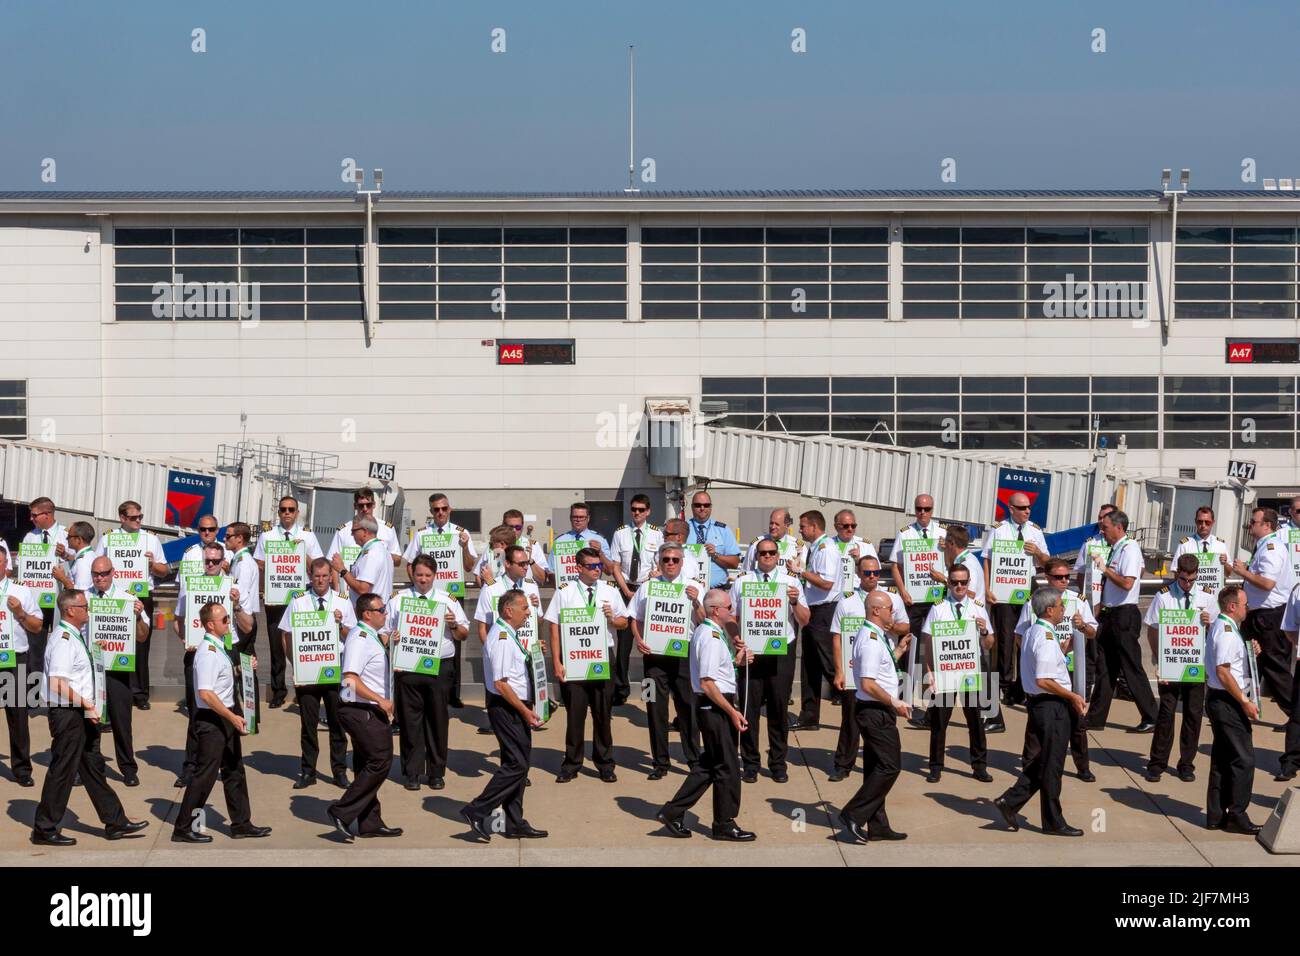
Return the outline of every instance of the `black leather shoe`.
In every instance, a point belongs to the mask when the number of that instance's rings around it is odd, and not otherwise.
[[[924,781],[928,784],[934,784],[940,782],[942,773],[941,769],[935,768],[931,768]]]
[[[479,735],[491,736],[494,734],[493,730],[489,727],[479,727],[476,732]]]
[[[782,784],[788,783],[789,779],[788,773],[785,771],[773,772],[773,780],[775,783]]]
[[[105,829],[105,835],[108,840],[118,840],[129,834],[141,831],[148,827],[149,823],[146,819],[141,821],[132,821],[120,826],[107,826]]]
[[[1001,719],[987,721],[984,727],[986,734],[991,733],[1002,733],[1006,732],[1006,725]]]
[[[144,700],[136,704],[137,708],[142,711],[146,711],[150,710],[151,706],[149,700]]]
[[[828,777],[828,782],[839,782],[845,779],[849,776],[849,772],[841,769],[834,769]]]
[[[27,788],[34,787],[34,779],[30,776],[17,777],[17,782],[20,787]]]
[[[511,828],[506,830],[505,835],[508,838],[519,839],[540,839],[545,838],[549,835],[547,831],[533,827],[526,821],[518,827]]]
[[[257,838],[263,838],[268,836],[272,833],[272,828],[268,826],[258,826],[250,823],[239,826],[235,826],[231,828],[231,835],[234,839]]]
[[[1185,769],[1178,772],[1178,776],[1181,782],[1185,782],[1189,783],[1195,781],[1195,774],[1193,770],[1189,769]]]
[[[1145,779],[1149,782],[1159,782],[1163,775],[1163,771],[1148,769],[1145,774]]]
[[[1078,776],[1081,781],[1087,783],[1091,783],[1096,782],[1096,776],[1089,770],[1082,770],[1084,771],[1079,771]]]
[[[739,828],[734,821],[723,824],[714,824],[712,828],[712,836],[715,840],[731,842],[750,842],[756,840],[756,834]]]
[[[420,784],[417,778],[409,777],[404,780],[404,788],[408,791],[418,791],[420,788]]]
[[[1084,835],[1084,831],[1078,828],[1067,825],[1062,827],[1054,829],[1049,829],[1045,828],[1043,832],[1048,835],[1070,837],[1080,837]]]
[[[173,784],[174,788],[182,788],[187,787],[190,781],[190,777],[183,775],[179,775],[175,780]]]
[[[441,790],[445,789],[445,781],[444,777],[438,776],[431,779],[429,785],[432,790]]]
[[[849,838],[849,842],[865,844],[869,842],[868,834],[857,824],[850,819],[845,812],[841,812],[839,818],[844,829]]]
[[[1012,832],[1020,830],[1016,815],[1016,811],[1009,806],[1003,797],[994,798],[993,804],[998,810],[1007,826]]]
[[[292,789],[299,790],[315,785],[317,778],[315,774],[301,773],[293,785]]]
[[[570,782],[575,779],[575,774],[568,772],[562,772],[556,776],[556,783],[562,784]]]
[[[62,834],[58,832],[48,833],[32,830],[30,838],[30,842],[36,845],[66,847],[76,845],[76,839]]]
[[[868,838],[870,842],[887,841],[899,841],[907,839],[907,834],[889,829],[884,830],[868,830]]]
[[[1218,820],[1213,822],[1207,821],[1204,827],[1208,830],[1219,830],[1223,829],[1223,820]]]
[[[988,772],[986,768],[979,768],[974,771],[973,776],[976,781],[984,783],[989,783],[993,781],[992,777]]]
[[[483,819],[474,815],[466,805],[459,811],[461,815],[467,822],[473,832],[480,837],[486,840],[490,840],[491,833]]]
[[[172,835],[171,842],[197,844],[205,844],[213,842],[212,836],[205,833],[198,833],[188,830],[175,830]]]
[[[600,774],[600,780],[605,783],[614,783],[618,781],[614,771],[610,770],[611,771],[602,771]]]
[[[363,838],[394,838],[402,836],[403,832],[403,828],[397,827],[382,826],[374,830],[364,832],[357,834]]]
[[[1155,725],[1153,722],[1145,721],[1128,731],[1131,733],[1138,734],[1151,733],[1155,729]]]
[[[79,770],[74,777],[74,787],[78,787],[83,786],[81,776]]]
[[[272,697],[268,704],[269,707],[273,709],[277,709],[283,706],[285,702],[285,698],[276,696],[277,697]]]
[[[693,835],[679,820],[675,820],[666,816],[665,812],[662,810],[656,814],[656,820],[661,823],[672,837],[677,838],[689,838]]]
[[[461,709],[465,706],[462,700],[458,697],[450,697],[448,703],[449,707],[455,709]]]
[[[336,816],[333,807],[328,807],[326,812],[337,833],[338,833],[344,838],[345,842],[352,843],[354,838],[349,828],[349,826]]]
[[[819,723],[800,717],[795,717],[787,723],[787,730],[798,730],[802,729],[811,730],[817,730]]]
[[[650,773],[647,779],[651,781],[662,779],[667,776],[667,771],[661,768],[655,768]]]
[[[755,783],[757,780],[757,771],[753,770],[747,770],[742,772],[742,781],[745,783]]]
[[[125,786],[131,788],[138,787],[140,783],[138,776],[134,774],[130,774],[128,775],[124,775],[123,781]]]
[[[345,771],[341,771],[333,777],[333,782],[335,786],[345,790],[349,787],[349,782]]]
[[[1244,835],[1256,835],[1262,829],[1261,825],[1253,823],[1244,815],[1230,814],[1224,817],[1221,828],[1225,832]]]
[[[1285,770],[1279,770],[1278,774],[1274,777],[1274,782],[1287,782],[1293,780],[1296,776],[1298,772],[1294,769],[1289,769]]]

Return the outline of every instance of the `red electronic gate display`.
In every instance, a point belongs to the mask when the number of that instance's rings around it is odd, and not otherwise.
[[[496,345],[499,365],[575,365],[575,339],[532,339],[530,340],[497,340]]]
[[[1238,340],[1225,339],[1225,361],[1229,364],[1300,364],[1300,339],[1275,339]]]

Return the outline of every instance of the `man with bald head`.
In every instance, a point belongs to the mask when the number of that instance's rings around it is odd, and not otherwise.
[[[105,671],[108,720],[114,742],[117,769],[122,774],[126,787],[139,786],[138,767],[134,753],[132,731],[132,684],[133,672]],[[102,555],[94,559],[91,568],[92,586],[85,594],[88,606],[96,598],[127,600],[138,618],[136,628],[137,662],[147,654],[147,645],[150,635],[150,620],[144,603],[114,583],[115,570],[111,559]],[[99,742],[97,737],[93,745],[98,748]]]
[[[776,508],[769,514],[769,529],[767,535],[760,535],[749,546],[741,568],[745,573],[755,570],[757,563],[755,551],[761,540],[774,540],[777,544],[778,550],[777,569],[785,572],[790,561],[798,556],[799,544],[797,537],[792,533],[793,519],[788,508]]]
[[[1042,529],[1029,519],[1032,506],[1031,498],[1023,492],[1015,492],[1008,498],[1005,518],[984,540],[982,555],[986,585],[985,598],[995,636],[995,668],[998,673],[1003,702],[1007,704],[1022,703],[1026,698],[1017,676],[1016,629],[1023,605],[997,600],[993,572],[994,541],[1013,541],[1023,544],[1024,553],[1032,556],[1035,574],[1049,556],[1048,549]],[[1005,730],[1000,712],[989,724],[988,730]]]

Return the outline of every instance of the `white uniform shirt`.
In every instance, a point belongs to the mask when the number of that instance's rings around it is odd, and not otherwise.
[[[391,523],[376,518],[378,539],[384,543],[391,557],[396,557],[402,554],[397,532]],[[330,560],[346,546],[355,546],[355,540],[352,533],[352,520],[349,520],[337,529],[333,537],[329,548],[325,555]]]
[[[637,589],[632,598],[626,605],[629,618],[634,619],[644,626],[648,602],[648,594],[644,582]],[[697,581],[683,573],[679,573],[677,577],[670,579],[658,574],[648,580],[662,581],[670,583],[680,583],[690,587],[695,587],[697,592],[694,602],[695,607],[700,605],[707,590],[700,587]],[[684,590],[683,595],[689,599],[689,592]]]
[[[785,587],[793,585],[798,591],[797,601],[790,601],[787,593],[787,619],[785,625],[785,637],[788,644],[795,641],[799,635],[794,619],[797,607],[808,607],[805,590],[797,580],[779,569],[770,573],[769,581],[774,581]],[[756,570],[743,574],[734,581],[730,590],[730,598],[733,610],[739,620],[741,603],[742,583],[749,581],[763,581],[763,573]],[[794,653],[788,649],[787,653]]]
[[[1230,665],[1232,677],[1243,692],[1249,694],[1251,690],[1246,679],[1246,649],[1238,626],[1229,618],[1220,614],[1211,625],[1207,641],[1206,653],[1207,663],[1207,683],[1210,689],[1227,690],[1218,675],[1217,668],[1225,664]]]
[[[186,589],[186,579],[188,575],[184,573],[183,569],[186,562],[197,562],[200,567],[199,574],[203,574],[206,568],[203,564],[204,545],[196,544],[186,549],[182,556],[181,562],[177,570],[178,605],[184,600]],[[233,561],[234,553],[217,541],[218,546],[223,548],[225,562]]]
[[[93,664],[90,655],[89,646],[84,634],[77,637],[60,627],[50,634],[46,647],[43,670],[47,678],[60,677],[71,685],[71,690],[84,699],[93,702],[95,693]],[[71,705],[71,700],[61,695],[52,695],[52,702],[56,704]]]
[[[11,619],[14,648],[17,653],[26,653],[29,649],[28,631],[8,607],[8,599],[11,595],[19,599],[24,614],[38,617],[42,616],[38,598],[33,590],[10,579],[0,581],[0,599]],[[29,664],[30,671],[36,669]]]
[[[1062,593],[1062,599],[1065,606],[1067,622],[1072,621],[1073,616],[1077,611],[1085,625],[1095,629],[1098,624],[1090,605],[1087,601],[1082,599],[1079,593],[1071,589],[1064,589]],[[1022,607],[1022,611],[1014,630],[1016,634],[1025,637],[1034,622],[1034,618],[1030,602],[1026,602]]]
[[[323,556],[315,533],[295,525],[287,531],[280,524],[260,534],[252,555],[255,560],[261,562],[265,562],[265,541],[269,539],[301,541],[305,543],[306,562],[309,566],[312,560]]]
[[[1196,535],[1183,538],[1177,547],[1170,564],[1176,565],[1178,558],[1185,554],[1197,554],[1207,551],[1213,554],[1229,554],[1227,543],[1212,534],[1203,539]]]
[[[93,585],[93,576],[91,572],[91,567],[96,556],[93,547],[88,546],[74,556],[68,567],[68,574],[76,590],[87,590]]]
[[[456,641],[450,634],[445,622],[446,611],[451,610],[456,620],[456,627],[468,627],[468,620],[459,602],[445,591],[434,587],[429,592],[421,593],[413,587],[392,596],[386,606],[386,629],[392,636],[398,633],[401,600],[406,597],[416,597],[433,601],[442,606],[438,615],[443,618],[443,638],[439,643],[439,659],[447,659],[453,657],[455,653]]]
[[[21,538],[21,543],[45,543],[44,535],[48,533],[48,543],[59,545],[69,548],[66,529],[56,521],[46,533],[34,528]]]
[[[1048,549],[1043,532],[1033,521],[1027,521],[1022,525],[1018,525],[1009,519],[1005,519],[989,534],[984,537],[981,552],[981,559],[988,560],[992,549],[992,541],[997,540],[1008,540],[1013,541],[1022,536],[1024,543],[1036,545],[1044,555],[1048,554]]]
[[[231,558],[230,575],[233,585],[239,592],[238,610],[253,616],[261,609],[260,592],[261,577],[255,558],[246,549],[242,549]]]
[[[139,598],[117,585],[115,580],[111,586],[102,593],[91,587],[84,590],[88,604],[91,597],[125,600],[129,602],[128,607],[132,607]],[[141,621],[147,625],[151,625],[147,610],[142,608],[139,616]]]
[[[491,564],[494,581],[499,580],[505,576],[504,568],[498,566],[495,552],[488,548],[475,562],[473,573],[481,580],[486,568]],[[530,545],[518,545],[527,549],[529,556],[529,565],[526,573],[526,580],[534,581],[535,577],[533,569],[534,565],[547,568],[547,559],[540,542],[534,542]],[[411,551],[408,545],[408,553]]]
[[[863,689],[862,684],[863,679],[871,679],[892,698],[897,699],[899,688],[898,675],[894,658],[888,642],[872,625],[865,624],[853,640],[852,672],[856,699],[863,701],[877,701]]]
[[[386,604],[392,596],[394,567],[391,557],[383,542],[376,538],[370,541],[348,570],[357,580],[371,585],[370,593],[377,594]],[[350,589],[354,602],[362,596],[356,589]]]
[[[1164,609],[1193,609],[1210,612],[1212,620],[1218,613],[1217,600],[1204,591],[1199,585],[1194,585],[1189,592],[1183,592],[1176,580],[1166,588],[1162,588],[1152,599],[1143,618],[1144,624],[1151,627],[1159,627],[1159,612]]]
[[[612,537],[611,548],[608,557],[619,565],[624,578],[630,589],[635,591],[638,586],[650,578],[657,570],[658,550],[664,539],[662,530],[646,522],[641,528],[641,553],[636,580],[631,580],[631,562],[635,547],[635,525],[624,525],[617,529]]]
[[[1260,575],[1275,582],[1273,588],[1267,591],[1248,582],[1243,582],[1248,608],[1252,610],[1281,606],[1287,599],[1294,585],[1294,576],[1291,563],[1289,546],[1280,535],[1273,533],[1257,542],[1252,560],[1249,566],[1251,573]]]
[[[745,572],[757,569],[757,557],[755,552],[759,543],[766,540],[776,540],[778,545],[778,568],[784,570],[788,562],[801,554],[803,550],[797,538],[789,533],[778,539],[774,539],[767,535],[763,535],[750,542],[740,569]]]
[[[224,649],[217,646],[216,639],[209,634],[205,634],[203,643],[194,655],[193,670],[193,679],[196,709],[212,709],[203,699],[200,692],[204,690],[213,692],[227,708],[233,708],[235,703],[234,689],[235,685],[234,667],[229,655]]]
[[[465,529],[453,522],[448,523],[439,527],[430,522],[426,527],[412,534],[403,555],[404,560],[410,562],[425,551],[420,548],[420,534],[431,532],[442,534],[452,533],[458,542],[460,532]],[[471,534],[462,549],[472,558],[477,558],[478,554]],[[529,554],[536,554],[531,550]],[[541,563],[545,566],[544,559]]]
[[[297,612],[309,612],[323,609],[330,612],[337,610],[341,612],[343,618],[339,623],[339,635],[346,635],[351,629],[356,627],[357,622],[352,604],[348,599],[343,597],[331,588],[323,595],[317,595],[315,591],[310,589],[294,598],[288,605],[280,623],[280,630],[286,633],[292,633],[292,615]]]
[[[901,566],[902,544],[903,540],[912,540],[929,539],[936,541],[936,547],[941,548],[942,543],[946,536],[946,529],[931,521],[923,530],[917,522],[913,522],[901,529],[893,541],[890,554],[890,561]]]
[[[807,570],[831,583],[831,587],[827,589],[818,588],[805,580],[804,584],[807,603],[810,607],[837,601],[845,589],[842,579],[842,568],[839,549],[835,544],[833,536],[824,535],[814,544],[819,546],[809,548]]]
[[[377,637],[358,626],[348,632],[343,648],[342,667],[344,674],[356,674],[367,689],[387,699],[389,695],[388,686],[389,668],[386,650]],[[361,698],[352,687],[345,683],[340,691],[340,699],[345,702],[356,703],[378,708],[374,702]],[[386,556],[387,552],[379,548],[380,556]]]
[[[948,573],[954,568],[959,566],[967,569],[970,575],[968,589],[969,595],[981,602],[986,601],[985,591],[986,585],[982,562],[973,548],[968,548],[958,554]]]
[[[474,616],[474,620],[483,623],[490,632],[495,623],[497,606],[500,598],[507,590],[514,589],[515,583],[506,576],[498,579],[490,585],[480,589]],[[519,584],[519,589],[525,593],[535,613],[540,613],[540,592],[536,583],[529,577],[524,577]],[[537,605],[531,602],[535,596],[538,600]]]
[[[1107,543],[1102,535],[1098,534],[1088,538],[1079,549],[1073,569],[1074,574],[1080,574],[1085,572],[1091,563],[1089,553],[1089,547],[1093,545],[1100,545],[1104,547],[1108,547]]]
[[[1066,657],[1057,640],[1053,629],[1036,621],[1029,629],[1022,642],[1020,664],[1020,678],[1024,694],[1038,697],[1046,692],[1038,684],[1039,678],[1055,680],[1063,689],[1071,690],[1072,685]]]
[[[498,621],[486,635],[483,648],[484,682],[487,692],[501,696],[494,685],[497,680],[504,680],[522,702],[531,698],[529,676],[530,659],[503,627],[502,623]]]
[[[1282,622],[1280,626],[1283,631],[1300,631],[1300,585],[1293,588],[1287,603]],[[1300,656],[1300,646],[1296,653]]]
[[[858,629],[847,635],[844,634],[841,622],[844,617],[866,619],[865,601],[869,593],[859,588],[842,597],[836,607],[830,628],[831,632],[840,634],[842,638],[847,637],[850,641],[856,638]],[[905,603],[900,595],[893,590],[878,586],[876,590],[889,596],[892,604],[892,623],[896,626],[910,623]]]
[[[711,679],[722,694],[735,694],[736,688],[734,658],[728,642],[718,635],[717,625],[710,621],[705,621],[695,628],[690,644],[690,678],[693,691],[697,694],[704,695],[702,680]]]
[[[1133,581],[1132,587],[1126,591],[1107,577],[1103,586],[1101,603],[1103,607],[1109,607],[1128,604],[1136,605],[1138,603],[1144,563],[1140,547],[1137,542],[1125,536],[1111,550],[1109,559],[1104,566],[1110,568],[1122,577],[1131,577]]]
[[[960,619],[971,619],[983,622],[988,630],[992,633],[992,627],[984,604],[968,596],[960,603],[954,601],[950,595],[932,605],[922,626],[922,634],[931,635],[932,622],[953,621],[958,620],[958,608],[960,608]]]
[[[152,563],[167,563],[159,537],[152,532],[142,529],[137,533],[143,538],[148,564],[146,571],[152,595],[156,585],[156,580],[152,570]],[[125,533],[125,529],[120,527],[99,536],[95,552],[96,557],[105,556],[109,534]]]
[[[841,540],[837,534],[833,534],[832,538],[838,551],[843,543],[845,549],[841,553],[842,572],[841,577],[841,587],[843,593],[851,592],[857,585],[858,577],[856,570],[856,562],[864,557],[875,557],[879,562],[879,556],[873,544],[855,534],[848,540],[847,544]],[[850,557],[845,561],[845,555],[852,551],[855,545],[858,549],[858,555],[856,559]]]
[[[544,620],[559,625],[561,609],[584,607],[590,603],[587,586],[575,580],[555,593],[544,615]],[[594,604],[603,618],[603,607],[607,602],[612,609],[615,617],[625,617],[629,612],[618,589],[601,579],[595,586]],[[608,647],[614,647],[614,626],[607,622]]]

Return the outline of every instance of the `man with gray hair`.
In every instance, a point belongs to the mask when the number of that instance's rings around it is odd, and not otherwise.
[[[1093,556],[1094,573],[1105,577],[1098,612],[1096,675],[1091,701],[1089,729],[1104,729],[1111,705],[1115,678],[1121,673],[1139,711],[1139,723],[1132,733],[1148,733],[1154,731],[1157,708],[1148,678],[1142,664],[1140,637],[1142,623],[1138,603],[1144,563],[1140,545],[1128,536],[1129,518],[1122,510],[1114,510],[1099,520],[1099,528],[1110,549],[1108,560],[1098,553]]]
[[[357,513],[352,522],[352,533],[354,541],[362,549],[350,567],[345,566],[341,553],[335,554],[331,561],[333,568],[346,583],[353,598],[354,605],[361,595],[371,593],[378,594],[386,605],[392,595],[393,583],[393,566],[391,556],[378,532],[378,523],[374,517]]]
[[[1061,591],[1053,587],[1045,587],[1033,593],[1030,604],[1034,619],[1022,642],[1019,673],[1029,712],[1026,734],[1026,752],[1030,754],[1017,783],[993,801],[1010,830],[1018,830],[1017,813],[1037,792],[1040,796],[1042,830],[1045,834],[1076,837],[1084,832],[1067,824],[1061,811],[1060,798],[1065,758],[1071,734],[1070,707],[1082,718],[1088,711],[1087,701],[1073,691],[1066,655],[1070,649],[1057,642],[1055,628],[1063,619],[1065,611]]]
[[[757,563],[756,549],[760,541],[769,539],[777,542],[778,552],[777,568],[782,571],[786,571],[789,561],[797,558],[800,550],[798,539],[791,532],[793,520],[789,509],[782,507],[773,510],[769,516],[769,530],[767,534],[758,536],[749,546],[741,568],[745,573],[755,570]]]

